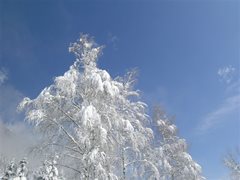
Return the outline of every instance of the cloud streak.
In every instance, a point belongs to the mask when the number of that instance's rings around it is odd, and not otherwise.
[[[34,131],[27,123],[23,121],[23,117],[16,111],[18,105],[24,96],[23,94],[11,85],[6,82],[8,76],[6,70],[0,67],[0,126],[0,171],[5,164],[3,166],[2,158],[3,156],[8,164],[10,160],[16,159],[14,160],[18,161],[25,156],[29,156],[29,151],[35,144],[38,140],[38,137],[34,135]],[[30,161],[33,166],[37,165],[36,156],[31,158],[27,160]]]
[[[238,111],[240,107],[240,96],[239,94],[227,98],[221,106],[220,106],[215,110],[209,113],[203,120],[200,125],[198,129],[200,133],[203,133],[211,129],[216,125],[228,119],[228,116],[233,113]]]
[[[115,35],[114,35],[111,33],[109,33],[108,36],[108,44],[111,44],[114,50],[115,50],[119,49],[117,47],[117,43],[119,40],[119,38]]]
[[[223,122],[229,119],[229,118],[232,114],[239,113],[240,105],[240,81],[238,80],[234,82],[231,82],[233,78],[235,72],[235,68],[231,66],[225,66],[227,67],[221,68],[217,72],[221,80],[227,83],[226,93],[228,94],[228,97],[226,97],[221,105],[220,105],[214,110],[206,115],[202,120],[198,127],[197,126],[198,133],[203,134]]]
[[[17,113],[16,109],[19,103],[22,99],[24,96],[23,94],[12,86],[7,84],[4,84],[0,86],[0,119],[10,122],[20,121],[21,119],[20,115]]]

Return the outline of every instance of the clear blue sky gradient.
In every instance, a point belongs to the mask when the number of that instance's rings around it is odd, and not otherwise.
[[[74,56],[68,53],[69,42],[74,42],[79,36],[80,31],[94,36],[97,43],[106,45],[102,56],[99,61],[99,66],[109,71],[113,77],[124,74],[126,70],[136,67],[140,70],[137,86],[143,93],[143,98],[150,104],[159,102],[164,105],[167,112],[176,115],[176,122],[182,137],[186,138],[189,145],[189,150],[192,156],[203,168],[204,175],[211,180],[215,180],[223,178],[227,172],[223,165],[222,160],[227,151],[236,147],[240,141],[239,113],[235,110],[221,116],[214,126],[199,134],[199,126],[209,114],[223,105],[227,98],[236,95],[232,92],[227,92],[227,84],[220,81],[217,72],[219,68],[231,65],[236,69],[235,75],[232,81],[238,82],[239,76],[240,46],[240,1],[195,0],[175,1],[101,1],[79,1],[75,0],[61,1],[0,0],[0,66],[8,70],[9,78],[8,83],[27,96],[33,98],[46,86],[51,84],[53,78],[64,73],[73,62]]]

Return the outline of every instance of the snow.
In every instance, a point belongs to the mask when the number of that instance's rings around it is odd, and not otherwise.
[[[96,91],[100,91],[103,92],[103,83],[100,75],[96,73],[93,73],[91,77],[91,81],[90,79],[92,87],[96,89]]]
[[[101,77],[103,81],[110,81],[111,79],[111,78],[108,72],[104,70],[101,70],[100,73]]]
[[[79,74],[75,68],[71,67],[70,70],[63,74],[65,75],[61,76],[60,76],[56,78],[55,77],[56,88],[60,90],[63,94],[63,92],[67,94],[68,95],[73,95],[76,91],[76,83],[78,79],[79,75]]]
[[[106,142],[107,144],[107,130],[102,127],[100,127],[100,132],[101,142],[105,144]]]
[[[27,97],[25,97],[20,104],[19,103],[18,109],[21,110],[23,109],[31,103],[31,99]]]
[[[131,125],[130,121],[126,120],[123,120],[123,127],[125,131],[129,132],[133,132],[134,130],[133,126]]]
[[[95,124],[95,125],[99,125],[100,123],[100,118],[94,106],[92,105],[90,105],[85,108],[83,108],[82,118],[82,122],[84,126],[91,127]]]
[[[114,92],[112,88],[111,83],[109,81],[105,81],[103,84],[105,92],[105,93],[111,95],[109,96],[114,96]]]
[[[93,149],[90,153],[89,157],[89,161],[94,162],[96,162],[96,160],[98,157],[98,152],[99,152],[98,148]]]
[[[35,124],[39,124],[42,120],[44,116],[45,118],[45,115],[43,111],[39,109],[40,110],[31,110],[26,118],[31,121],[32,120],[33,120],[37,123]]]

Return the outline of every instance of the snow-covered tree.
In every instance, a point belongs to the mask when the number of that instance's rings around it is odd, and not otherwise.
[[[187,151],[187,145],[185,139],[178,137],[177,132],[177,128],[172,122],[168,116],[157,106],[154,113],[154,117],[153,117],[160,135],[160,145],[155,148],[152,159],[158,160],[156,162],[161,173],[161,179],[180,180],[186,179],[191,180],[196,180],[205,179],[201,175],[201,168],[192,158]]]
[[[149,143],[153,137],[152,129],[146,128],[148,120],[145,110],[146,105],[133,96],[139,96],[138,91],[133,90],[134,73],[130,72],[123,78],[112,79],[108,72],[97,67],[97,60],[103,47],[96,44],[91,38],[86,35],[82,35],[79,40],[70,46],[69,51],[74,53],[76,57],[75,62],[63,76],[56,77],[53,84],[42,91],[37,98],[33,99],[25,98],[18,108],[25,110],[27,120],[31,123],[47,137],[42,147],[51,148],[58,152],[63,160],[60,165],[74,171],[76,179],[118,179],[118,177],[124,179],[133,174],[132,172],[139,171],[139,167],[149,169],[156,178],[158,175],[155,165],[144,158],[144,153],[149,147]]]
[[[58,169],[56,165],[57,165],[57,162],[55,158],[49,161],[47,160],[44,161],[43,165],[35,175],[35,179],[40,180],[61,180],[65,179],[63,177],[59,175],[59,173]]]
[[[6,156],[0,154],[0,178],[4,175],[4,171],[7,169],[9,160],[8,159]]]
[[[35,179],[40,180],[48,180],[48,176],[50,171],[49,165],[48,167],[48,162],[46,161],[44,161],[42,166],[40,168],[35,174],[34,177],[35,175]]]
[[[27,178],[28,170],[26,166],[27,164],[26,158],[22,159],[19,163],[19,166],[17,170],[17,174],[16,174],[18,178],[14,178],[17,180],[19,179],[20,180],[27,180]]]
[[[17,171],[17,167],[15,163],[13,162],[15,161],[11,161],[11,162],[8,166],[5,172],[3,178],[2,176],[2,180],[13,180],[16,176]]]
[[[225,166],[229,169],[231,174],[230,175],[231,179],[234,180],[239,180],[240,178],[240,163],[236,155],[235,155],[230,153],[229,155],[225,157],[224,162]],[[238,154],[237,155],[240,155],[240,153]]]

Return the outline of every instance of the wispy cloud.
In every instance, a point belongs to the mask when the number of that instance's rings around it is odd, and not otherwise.
[[[234,75],[236,69],[230,65],[222,68],[219,68],[217,73],[219,76],[221,81],[226,82],[227,84],[231,83],[232,79],[233,79],[233,75]]]
[[[8,160],[12,160],[13,157],[15,160],[19,160],[27,155],[29,151],[29,147],[30,149],[38,139],[34,135],[32,130],[29,126],[23,119],[21,115],[16,112],[17,106],[24,96],[21,92],[8,83],[6,82],[7,78],[7,72],[4,68],[0,68],[0,123],[0,156],[3,155]],[[35,160],[30,160],[33,162]],[[1,169],[1,163],[0,166]],[[35,164],[37,163],[32,163]]]
[[[199,131],[197,132],[203,133],[207,131],[222,122],[226,120],[228,120],[228,116],[233,113],[238,111],[240,108],[240,94],[236,95],[226,98],[223,104],[221,105],[215,110],[206,115],[206,117],[204,117],[199,127],[198,128]]]
[[[206,115],[202,120],[197,128],[197,132],[200,134],[203,134],[222,123],[228,120],[231,115],[235,113],[239,113],[240,105],[240,82],[239,80],[232,82],[233,78],[234,78],[234,74],[236,70],[234,67],[230,66],[225,66],[227,67],[221,68],[219,69],[217,73],[223,82],[227,83],[226,94],[227,96],[220,105]]]
[[[0,86],[6,81],[8,77],[7,76],[7,71],[3,68],[1,68],[0,71]]]
[[[23,93],[22,93],[13,86],[7,82],[8,76],[8,74],[6,68],[4,68],[0,67],[0,121],[10,122],[14,122],[22,120],[21,119],[20,115],[16,112],[16,109],[19,103],[22,99],[24,97]]]
[[[108,44],[111,44],[113,47],[113,49],[117,50],[117,43],[119,40],[119,38],[115,35],[114,35],[111,33],[109,33],[108,36]]]
[[[3,123],[1,120],[0,122],[0,147],[1,147],[0,151],[0,155],[3,154],[7,155],[17,158],[16,156],[20,157],[18,158],[22,158],[27,155],[26,154],[27,148],[34,144],[32,139],[33,139],[32,129],[28,127],[26,123],[22,121],[21,122],[9,123]]]
[[[24,96],[23,94],[12,86],[8,84],[4,84],[0,86],[0,118],[5,121],[12,122],[21,120],[21,118],[19,114],[16,111],[17,106]]]

